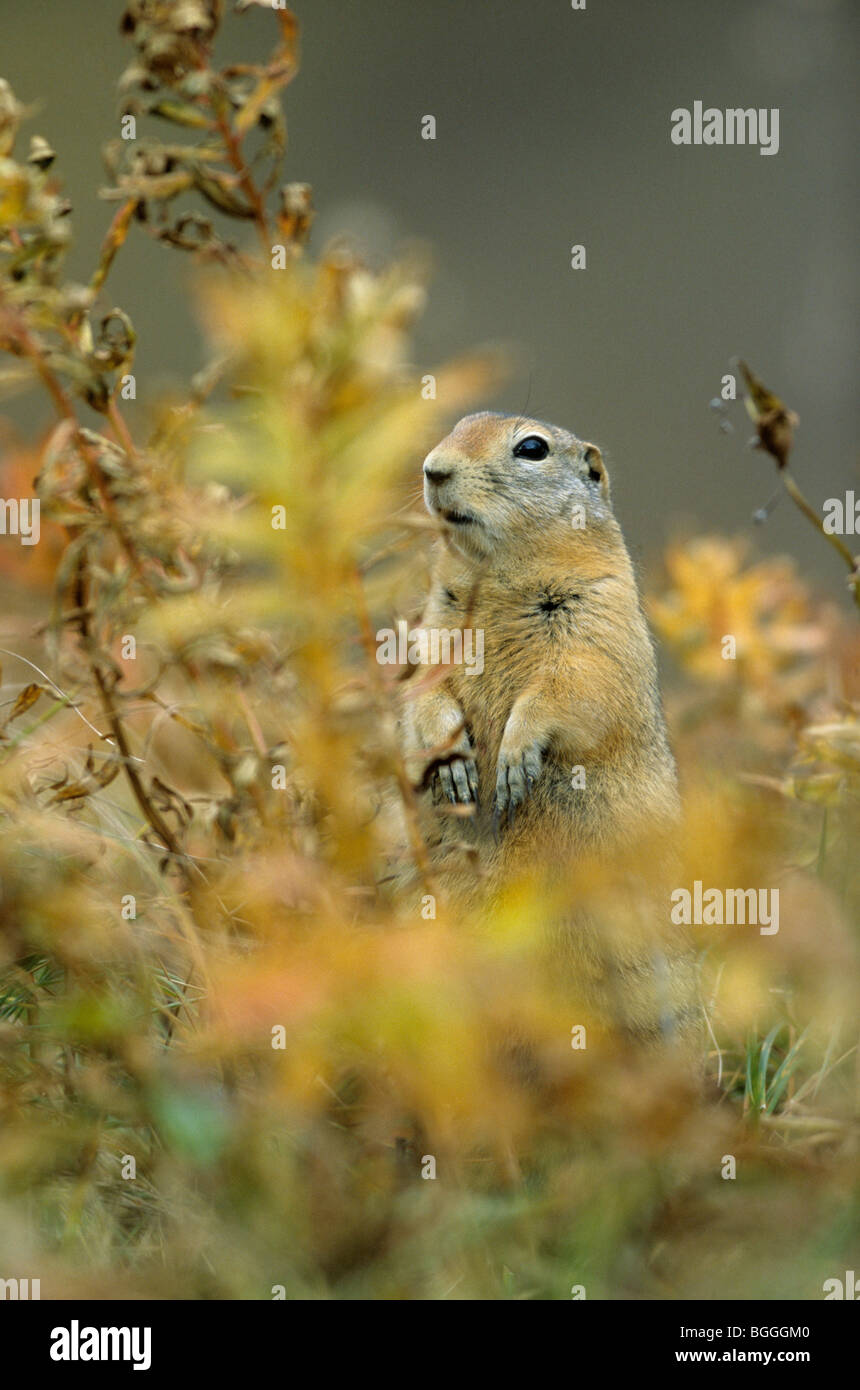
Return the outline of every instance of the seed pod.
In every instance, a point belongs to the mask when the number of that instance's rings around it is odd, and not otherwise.
[[[42,136],[34,135],[30,141],[30,152],[28,156],[27,163],[38,168],[44,172],[52,165],[56,157],[56,153]]]

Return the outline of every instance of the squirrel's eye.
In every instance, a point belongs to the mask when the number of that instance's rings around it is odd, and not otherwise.
[[[549,446],[541,436],[533,435],[522,439],[513,449],[513,456],[538,461],[546,458],[549,452]]]

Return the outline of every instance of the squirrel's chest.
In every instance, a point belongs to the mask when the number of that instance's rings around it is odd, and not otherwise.
[[[558,647],[574,639],[581,628],[584,613],[582,593],[574,587],[548,584],[534,591],[479,596],[471,606],[449,589],[443,591],[441,612],[450,623],[483,631],[485,646],[489,643],[503,652],[524,643],[545,648]]]
[[[468,705],[486,698],[492,693],[510,697],[511,703],[526,681],[549,666],[558,667],[571,658],[577,646],[583,639],[584,604],[581,593],[573,587],[548,585],[535,591],[479,596],[469,610],[452,591],[444,591],[444,619],[452,627],[460,627],[468,636],[472,651],[481,653],[481,660],[456,672],[454,681],[459,697]]]

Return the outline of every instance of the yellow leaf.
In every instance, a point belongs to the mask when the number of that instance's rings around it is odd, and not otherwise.
[[[43,687],[35,683],[28,685],[20,692],[8,717],[7,722],[10,722],[25,712],[33,706],[43,691]]]

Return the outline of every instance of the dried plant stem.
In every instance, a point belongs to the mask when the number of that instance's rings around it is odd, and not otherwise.
[[[85,557],[82,553],[78,560],[75,584],[75,599],[79,613],[77,623],[91,673],[99,694],[100,700],[112,734],[121,756],[125,773],[136,802],[149,825],[162,842],[164,848],[174,858],[187,885],[188,881],[187,861],[170,827],[149,798],[134,762],[123,723],[114,703],[110,686],[96,657],[88,607],[89,579]]]
[[[253,212],[253,217],[265,255],[270,258],[272,244],[264,201],[254,182],[242,153],[240,141],[232,129],[222,106],[216,112],[217,128],[223,142],[227,159],[237,175],[239,184]]]
[[[90,288],[95,294],[100,291],[108,275],[114,260],[126,239],[137,203],[137,199],[129,198],[118,208],[111,222],[102,244],[97,267],[90,280]]]
[[[139,455],[127,425],[119,409],[115,397],[111,397],[107,409],[107,415],[118,441],[131,459],[136,460]]]
[[[154,595],[155,591],[144,571],[140,557],[118,514],[108,491],[95,449],[82,438],[80,422],[70,399],[46,361],[43,352],[22,324],[16,323],[13,329],[14,336],[22,352],[31,360],[59,415],[74,427],[75,439],[91,480],[98,492],[105,514],[125,553],[136,575],[150,594]],[[130,439],[126,425],[121,421],[124,433]]]
[[[798,508],[833,547],[848,566],[851,575],[850,582],[855,602],[860,608],[860,575],[857,561],[839,536],[825,530],[822,520],[807,499],[788,470],[788,468],[780,469],[780,476],[784,487]]]

